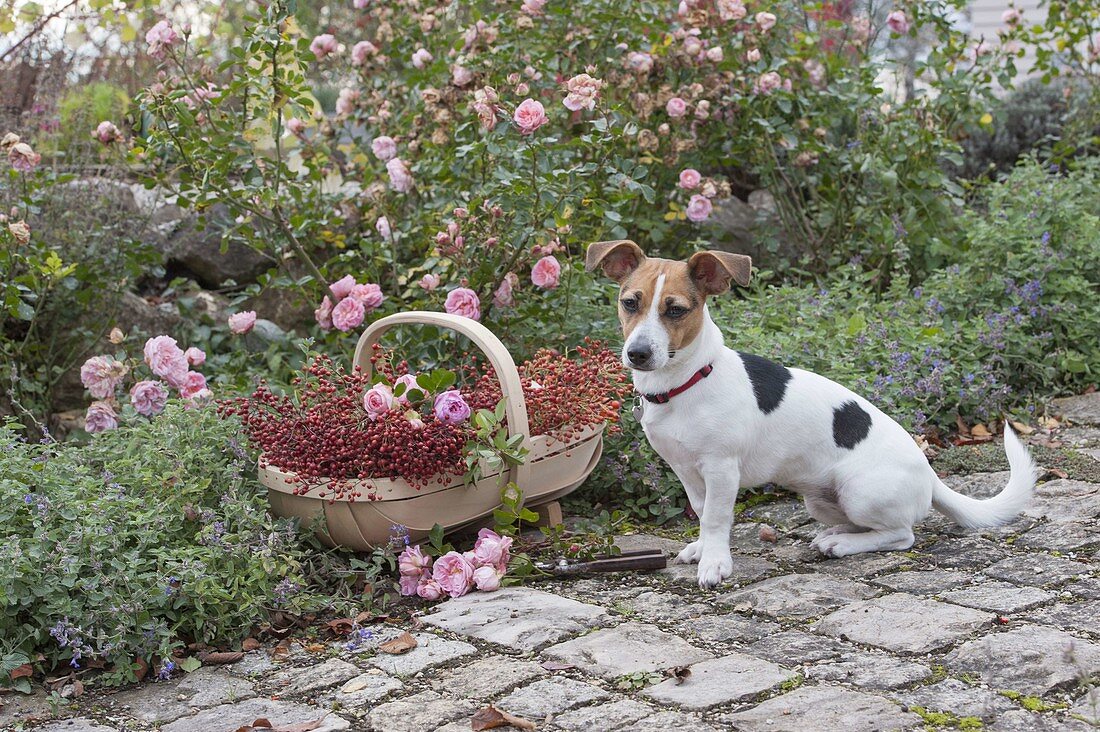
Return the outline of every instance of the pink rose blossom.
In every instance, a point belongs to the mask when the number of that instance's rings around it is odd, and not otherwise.
[[[418,587],[422,579],[423,574],[415,575],[401,575],[399,578],[399,594],[403,596],[416,596],[418,591]]]
[[[231,331],[236,334],[241,335],[248,333],[253,329],[257,318],[256,311],[244,311],[229,316],[228,323]]]
[[[330,298],[326,295],[323,299],[321,305],[314,312],[315,319],[319,326],[324,330],[329,330],[333,327],[332,318],[332,313],[333,307]]]
[[[760,61],[762,56],[761,51],[757,48],[753,48],[748,51],[746,55],[747,61],[751,63],[755,63]]]
[[[112,122],[106,120],[99,123],[93,133],[93,137],[101,143],[107,145],[113,143],[122,139],[122,134],[116,125]]]
[[[151,417],[163,411],[168,399],[168,391],[160,381],[144,380],[136,383],[130,390],[131,403],[136,411],[143,416]]]
[[[540,102],[529,98],[520,103],[514,112],[513,119],[522,135],[529,135],[549,121],[545,113],[544,107]]]
[[[758,27],[762,32],[767,32],[776,25],[777,19],[774,14],[767,12],[760,12],[755,15],[755,20]]]
[[[475,564],[479,566],[494,566],[503,573],[510,558],[510,549],[514,540],[510,537],[502,536],[487,528],[483,528],[479,532],[473,551]]]
[[[474,569],[462,555],[455,551],[451,551],[436,560],[432,572],[432,577],[442,590],[452,598],[463,596],[470,590],[473,584],[473,577]]]
[[[887,15],[886,22],[887,26],[894,32],[898,34],[903,35],[907,33],[909,29],[909,22],[905,13],[901,10],[894,10]]]
[[[537,286],[544,289],[553,289],[558,287],[561,273],[561,266],[557,259],[553,255],[543,257],[536,263],[532,269],[531,276],[532,282]]]
[[[473,580],[478,590],[490,592],[500,589],[502,576],[493,566],[483,566],[476,569],[473,574]]]
[[[381,216],[376,220],[375,227],[376,231],[385,239],[389,239],[392,238],[392,229],[387,217]]]
[[[353,46],[351,53],[351,61],[353,66],[361,66],[365,64],[367,59],[378,52],[378,48],[372,43],[364,40],[357,43]]]
[[[412,55],[412,65],[418,69],[422,69],[433,61],[433,55],[424,48],[420,48]]]
[[[287,131],[296,136],[302,136],[306,128],[306,124],[302,119],[292,117],[287,119],[285,124]]]
[[[578,111],[585,109],[590,111],[594,109],[603,81],[592,77],[586,72],[575,76],[566,81],[565,88],[567,95],[563,102],[564,106],[571,111]]]
[[[164,57],[167,49],[171,48],[178,41],[179,37],[176,32],[166,20],[161,20],[154,25],[146,34],[145,39],[148,45],[148,53],[155,58],[160,59]]]
[[[386,163],[387,170],[389,174],[392,188],[397,192],[402,193],[406,193],[413,188],[413,179],[407,165],[400,158],[394,157]]]
[[[89,433],[96,433],[116,429],[118,426],[117,414],[109,403],[102,401],[95,401],[88,407],[85,418],[85,430]]]
[[[346,332],[357,327],[363,322],[366,312],[363,302],[351,297],[345,297],[332,309],[332,324],[338,330]]]
[[[521,12],[533,17],[539,16],[543,14],[545,5],[547,4],[548,0],[523,0],[520,8]]]
[[[335,37],[331,34],[320,34],[312,40],[309,47],[311,52],[313,53],[318,61],[324,60],[328,56],[337,52],[339,44]]]
[[[353,0],[353,7],[356,9],[364,9],[368,7],[370,3],[370,0]]]
[[[639,74],[647,74],[652,70],[654,63],[653,56],[647,53],[634,51],[627,54],[626,61],[628,68],[633,72]]]
[[[421,578],[417,587],[416,594],[420,597],[427,600],[435,600],[439,599],[443,596],[444,591],[440,584],[429,574],[425,573]]]
[[[23,173],[28,173],[34,170],[37,166],[41,159],[41,155],[33,150],[33,149],[28,143],[18,142],[11,147],[8,154],[10,164],[17,171]]]
[[[684,53],[692,57],[696,56],[703,51],[703,43],[697,36],[691,35],[684,39],[683,47]]]
[[[779,88],[783,85],[783,79],[776,71],[769,71],[761,75],[756,82],[754,86],[754,93],[758,94],[767,95]]]
[[[1010,6],[1002,15],[1002,22],[1008,25],[1015,25],[1021,19],[1021,12],[1017,9]]]
[[[153,374],[164,379],[172,386],[177,388],[183,383],[189,369],[187,359],[183,351],[179,348],[175,339],[165,335],[149,339],[146,343],[143,350],[145,363],[149,366]]]
[[[437,419],[448,424],[456,424],[467,420],[471,413],[469,406],[458,390],[450,389],[436,396],[433,406],[433,412]]]
[[[513,289],[518,283],[518,277],[515,273],[509,272],[505,276],[495,291],[493,297],[493,306],[500,308],[508,308],[514,306],[514,296]]]
[[[458,87],[465,87],[474,81],[474,73],[469,69],[457,64],[452,67],[452,84]]]
[[[396,156],[397,152],[397,147],[395,142],[392,137],[386,136],[378,136],[372,141],[371,146],[372,152],[380,161],[387,162]]]
[[[398,563],[399,571],[402,576],[414,576],[419,579],[422,574],[431,567],[432,561],[431,557],[424,555],[419,545],[415,546],[406,546],[398,557]]]
[[[335,110],[338,115],[350,115],[355,109],[361,96],[361,92],[356,89],[345,87],[339,93],[335,106]]]
[[[206,359],[206,353],[197,347],[189,347],[185,352],[185,356],[189,365],[194,366],[202,365]]]
[[[440,285],[441,279],[438,274],[431,273],[423,275],[419,282],[419,286],[426,291],[430,292],[437,288]]]
[[[181,397],[185,399],[193,399],[207,388],[205,376],[199,372],[189,371],[179,389]]]
[[[687,103],[681,98],[677,97],[673,97],[666,103],[666,111],[671,118],[678,118],[684,116],[687,110]]]
[[[871,23],[870,18],[864,15],[856,15],[851,19],[850,24],[851,31],[854,39],[860,42],[864,42],[869,38],[871,29]]]
[[[688,168],[681,171],[679,175],[679,187],[685,190],[692,190],[698,187],[701,182],[701,175],[696,169]]]
[[[826,74],[826,68],[821,62],[815,59],[808,59],[803,63],[803,67],[807,73],[808,79],[815,88],[820,88],[824,86]]]
[[[107,356],[94,356],[85,361],[80,370],[81,382],[95,399],[108,399],[115,391],[128,371],[126,365]]]
[[[350,293],[349,297],[356,299],[363,305],[367,312],[372,311],[381,305],[384,299],[384,295],[379,285],[373,283],[357,284]]]
[[[409,404],[409,396],[410,390],[416,390],[427,396],[423,388],[418,385],[414,374],[406,374],[397,378],[394,383],[395,391],[397,386],[403,384],[405,388],[401,395],[394,397],[399,404],[405,405]]]
[[[692,195],[685,212],[688,219],[694,222],[700,222],[705,220],[710,216],[713,207],[711,201],[703,195]]]
[[[446,312],[479,321],[481,316],[480,307],[480,301],[476,293],[468,288],[460,287],[451,291],[448,295],[444,305]]]
[[[357,283],[353,276],[349,274],[330,284],[330,291],[338,300],[342,300],[348,296]]]
[[[720,19],[725,22],[740,20],[747,16],[747,11],[742,0],[716,0],[716,6]]]
[[[722,48],[718,46],[715,46],[708,49],[705,54],[706,58],[713,63],[721,63],[724,59],[724,52]]]
[[[380,383],[375,385],[364,394],[363,399],[363,406],[370,420],[374,421],[380,416],[389,412],[393,405],[393,393],[389,386]]]

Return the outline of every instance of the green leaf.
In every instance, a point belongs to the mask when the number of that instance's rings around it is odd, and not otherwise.
[[[202,667],[202,663],[198,659],[192,656],[190,656],[180,661],[179,666],[180,669],[187,673],[192,673]]]

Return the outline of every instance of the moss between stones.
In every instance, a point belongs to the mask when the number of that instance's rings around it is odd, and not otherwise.
[[[918,706],[913,706],[908,709],[920,716],[926,723],[925,730],[937,730],[947,728],[954,728],[966,730],[982,729],[984,725],[981,719],[973,716],[961,717],[949,712],[932,712]]]
[[[981,472],[992,472],[1008,470],[1009,466],[1001,442],[951,447],[940,453],[931,463],[936,472],[963,475]],[[1029,449],[1036,462],[1044,468],[1062,470],[1071,479],[1089,482],[1100,482],[1100,461],[1073,449],[1054,449],[1030,444]]]
[[[1028,711],[1041,712],[1060,710],[1068,708],[1068,704],[1063,702],[1053,703],[1049,703],[1038,697],[1025,695],[1019,692],[1008,690],[1002,690],[998,693],[1015,702]]]

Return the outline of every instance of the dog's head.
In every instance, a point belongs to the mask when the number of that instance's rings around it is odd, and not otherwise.
[[[598,267],[621,286],[618,302],[618,313],[624,336],[622,359],[625,366],[642,371],[656,371],[668,365],[678,351],[688,346],[699,336],[705,321],[705,297],[729,291],[732,280],[743,286],[749,283],[751,260],[748,256],[718,251],[697,252],[687,262],[647,257],[634,241],[619,240],[593,243],[587,248],[586,269],[591,271]]]

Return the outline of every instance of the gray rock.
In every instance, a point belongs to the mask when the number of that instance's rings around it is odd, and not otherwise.
[[[322,697],[324,704],[340,709],[358,709],[375,703],[387,696],[391,693],[403,688],[402,682],[378,670],[372,670],[350,679],[333,691],[328,693]]]
[[[708,709],[715,706],[737,701],[744,701],[794,678],[796,674],[775,664],[740,653],[735,653],[723,657],[691,664],[689,676],[681,681],[669,679],[645,690],[644,695],[662,704],[672,703],[691,709]]]
[[[1009,557],[986,569],[984,573],[991,577],[1016,584],[1043,587],[1061,584],[1067,580],[1089,576],[1092,574],[1092,568],[1086,564],[1039,553]]]
[[[459,634],[471,636],[518,650],[528,651],[610,621],[610,617],[603,608],[528,588],[506,588],[493,593],[473,593],[446,601],[437,607],[434,613],[425,617],[424,622]]]
[[[1005,582],[995,581],[979,582],[963,588],[942,593],[942,599],[955,604],[1003,614],[1016,613],[1034,607],[1054,598],[1055,594],[1033,587],[1021,587]]]
[[[263,698],[254,698],[241,702],[214,707],[172,722],[161,728],[162,732],[211,732],[215,730],[233,730],[241,726],[249,725],[258,718],[267,718],[274,726],[311,722],[323,719],[323,723],[313,732],[336,732],[350,728],[349,722],[337,715],[317,707]]]
[[[1053,522],[1083,522],[1088,523],[1100,515],[1100,484],[1064,479],[1060,479],[1041,484],[1036,488],[1033,500],[1025,510],[1027,515],[1037,518],[1043,518]]]
[[[586,707],[563,713],[554,718],[554,725],[568,732],[586,732],[599,729],[617,729],[622,725],[637,721],[650,715],[653,711],[652,707],[631,699],[622,699],[617,701]]]
[[[911,561],[906,557],[898,553],[864,553],[835,559],[829,559],[821,562],[813,567],[816,571],[834,576],[859,580],[865,580],[879,574],[895,570]]]
[[[432,730],[456,719],[468,716],[475,711],[476,706],[467,700],[448,698],[430,691],[426,691],[405,698],[380,704],[372,709],[366,717],[368,728],[373,732],[422,732]],[[466,722],[467,729],[470,723]]]
[[[1044,715],[1018,709],[1000,715],[993,720],[989,726],[984,728],[990,732],[1095,732],[1095,728],[1084,722],[1071,719],[1059,719],[1050,714]]]
[[[855,600],[871,597],[878,592],[875,588],[854,581],[815,574],[794,574],[771,578],[723,595],[718,599],[737,608],[744,603],[754,612],[763,613],[773,617],[801,619],[815,617]]]
[[[277,265],[274,260],[237,241],[230,241],[225,253],[221,252],[223,233],[230,223],[227,211],[223,206],[215,206],[205,217],[201,218],[188,214],[171,228],[163,245],[163,251],[170,267],[181,268],[201,285],[208,288],[216,288],[231,280],[240,285],[253,283],[260,274]]]
[[[877,695],[825,686],[803,686],[787,694],[770,699],[749,710],[726,715],[721,719],[737,730],[747,732],[765,731],[772,732],[806,732],[810,730],[843,730],[847,732],[880,732],[884,730],[907,730],[919,728],[923,720],[915,714],[903,711],[901,707]]]
[[[272,671],[278,667],[265,650],[256,650],[254,651],[246,652],[241,660],[229,667],[230,671],[235,674],[248,676],[266,673]]]
[[[870,690],[880,690],[893,689],[923,681],[932,675],[931,669],[924,665],[900,660],[881,653],[857,651],[852,653],[847,653],[834,660],[825,661],[812,665],[805,670],[805,678],[843,683]]]
[[[510,689],[520,684],[545,675],[545,670],[537,663],[496,656],[492,656],[459,666],[443,676],[440,685],[443,690],[455,696],[476,699],[491,697]]]
[[[660,549],[668,556],[675,556],[684,548],[684,542],[650,534],[633,534],[629,535],[619,535],[614,537],[615,544],[624,552],[656,549]]]
[[[677,732],[718,732],[716,728],[688,714],[671,711],[658,713],[623,727],[618,728],[616,732],[669,732],[673,730]]]
[[[1100,603],[1087,601],[1070,604],[1058,604],[1030,613],[1028,618],[1033,621],[1059,628],[1079,631],[1087,634],[1100,635]]]
[[[967,642],[946,656],[945,663],[950,669],[973,674],[995,688],[1013,690],[1030,694],[1043,694],[1059,686],[1076,683],[1081,673],[1096,673],[1100,668],[1100,645],[1083,640],[1060,630],[1040,626],[1028,625],[1003,633],[994,634]],[[1067,660],[1067,651],[1072,651],[1075,662]]]
[[[143,722],[169,722],[201,709],[253,697],[255,693],[250,682],[233,676],[225,669],[201,668],[175,681],[143,684],[131,690],[123,691],[111,698],[112,706],[116,708],[126,708],[131,716]]]
[[[360,674],[361,670],[357,666],[339,659],[329,659],[323,663],[313,666],[289,668],[275,675],[269,681],[281,695],[291,695],[304,694],[341,684]]]
[[[724,584],[739,585],[754,581],[770,574],[776,570],[776,564],[765,559],[737,554],[732,554],[733,568],[732,575],[724,581]],[[658,573],[678,584],[685,584],[693,587],[698,584],[698,568],[696,564],[672,564]]]
[[[960,717],[978,717],[988,722],[1001,713],[1018,708],[1015,704],[1002,695],[990,690],[968,685],[956,679],[948,678],[934,684],[905,692],[899,692],[893,695],[896,700],[910,707],[917,706],[929,711],[948,712]]]
[[[753,655],[787,666],[840,657],[843,653],[853,650],[853,646],[834,639],[792,630],[769,636],[749,646],[747,650]]]
[[[782,500],[769,503],[761,504],[748,509],[744,513],[744,519],[750,519],[754,522],[767,524],[781,533],[813,522],[812,518],[808,513],[800,500]]]
[[[0,729],[16,729],[15,724],[32,719],[44,719],[52,716],[54,707],[49,697],[42,690],[35,690],[30,694],[24,694],[16,692],[0,692]]]
[[[1002,544],[997,543],[978,537],[969,536],[961,538],[944,539],[938,542],[927,551],[926,555],[935,567],[946,569],[980,569],[986,567],[1004,557],[1007,553]]]
[[[1062,444],[1074,448],[1100,448],[1100,428],[1087,426],[1079,426],[1059,429],[1055,434],[1055,439]]]
[[[969,572],[938,569],[918,570],[900,572],[876,578],[873,582],[896,591],[927,595],[939,595],[945,592],[969,584],[975,577]]]
[[[731,614],[693,619],[680,623],[676,628],[677,633],[694,636],[705,642],[719,644],[736,644],[752,642],[780,631],[780,626],[774,622],[760,619]]]
[[[941,648],[959,640],[992,621],[993,616],[988,613],[952,605],[904,593],[897,593],[874,599],[853,603],[823,618],[815,628],[821,633],[897,652],[910,653],[923,653]]]
[[[477,648],[466,642],[445,639],[430,633],[416,633],[412,636],[417,640],[418,646],[407,652],[397,655],[380,653],[369,660],[368,663],[394,676],[407,677],[429,668],[460,658],[477,654]]]
[[[599,630],[576,639],[553,646],[544,652],[546,656],[575,665],[593,674],[612,680],[625,674],[656,671],[695,663],[714,657],[710,652],[694,647],[686,641],[653,625],[629,622],[612,628]]]
[[[534,682],[516,690],[495,703],[496,707],[510,713],[536,721],[544,719],[551,714],[555,715],[578,706],[607,699],[611,696],[607,691],[588,683],[561,677],[552,677]]]
[[[715,611],[712,606],[699,602],[693,602],[688,598],[668,592],[644,591],[636,596],[623,600],[616,604],[615,609],[628,615],[652,622],[671,622],[704,616],[713,616]]]
[[[1064,522],[1050,522],[1038,526],[1019,537],[1016,542],[1017,546],[1065,552],[1077,551],[1093,545],[1100,544],[1100,529],[1094,523]]]
[[[1095,725],[1100,726],[1100,686],[1094,685],[1074,704],[1070,711],[1071,714],[1081,718]]]
[[[1076,424],[1100,426],[1100,391],[1087,394],[1056,399],[1051,401],[1051,411],[1055,414]]]
[[[111,726],[104,726],[93,720],[82,717],[53,722],[43,727],[39,728],[38,732],[117,732],[116,728]]]
[[[1067,585],[1064,589],[1080,597],[1092,600],[1096,600],[1100,599],[1100,580],[1091,578],[1077,581]]]

